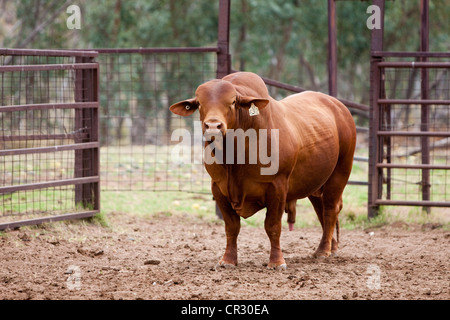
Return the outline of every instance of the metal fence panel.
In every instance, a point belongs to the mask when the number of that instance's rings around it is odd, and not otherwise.
[[[1,125],[0,138],[0,229],[11,228],[21,225],[65,218],[88,217],[99,211],[98,136],[98,64],[91,61],[97,54],[90,52],[80,52],[33,50],[15,50],[0,50],[0,121]]]
[[[376,63],[378,86],[374,94],[378,96],[375,100],[372,122],[375,129],[376,149],[374,163],[372,198],[369,204],[373,206],[384,205],[405,205],[431,207],[450,207],[450,131],[450,63],[439,61],[412,62],[384,61]]]

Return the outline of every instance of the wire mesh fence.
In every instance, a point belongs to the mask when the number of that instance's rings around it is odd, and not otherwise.
[[[450,69],[446,67],[433,67],[433,61],[424,67],[415,68],[412,62],[411,67],[407,68],[401,65],[383,68],[384,76],[384,97],[380,100],[381,116],[379,128],[380,143],[382,150],[383,159],[379,165],[383,183],[380,200],[416,205],[421,201],[425,200],[437,206],[450,206],[450,130]]]
[[[101,176],[102,190],[109,191],[132,190],[210,192],[210,179],[202,164],[202,154],[193,154],[192,161],[184,161],[172,153],[174,147],[182,141],[180,136],[172,135],[175,130],[184,128],[190,132],[192,151],[200,149],[194,147],[202,144],[201,138],[195,138],[194,134],[198,113],[191,117],[182,118],[171,113],[169,109],[171,104],[192,97],[198,85],[216,77],[216,54],[209,52],[148,52],[138,49],[133,52],[132,50],[99,50],[99,60],[101,71],[101,98],[100,134],[102,146],[101,153]]]
[[[96,180],[94,177],[97,164],[93,155],[94,149],[98,147],[96,130],[98,122],[95,79],[97,72],[97,63],[82,63],[82,54],[69,55],[50,51],[14,50],[0,52],[0,172],[0,224],[15,220],[20,217],[30,219],[49,215],[53,216],[70,213],[91,211],[98,206],[94,197]]]

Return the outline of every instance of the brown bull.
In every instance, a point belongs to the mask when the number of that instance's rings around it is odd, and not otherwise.
[[[322,227],[323,233],[319,246],[315,253],[315,257],[326,257],[337,252],[339,239],[338,226],[338,215],[342,208],[342,195],[350,174],[352,167],[356,138],[356,131],[354,121],[350,113],[344,105],[334,98],[318,92],[305,92],[289,96],[277,102],[269,96],[267,88],[261,78],[254,73],[240,72],[228,75],[221,79],[207,82],[197,88],[195,98],[179,102],[169,107],[173,113],[184,116],[191,115],[195,110],[199,110],[204,135],[221,133],[224,137],[232,129],[268,129],[268,145],[273,146],[269,152],[278,152],[276,172],[272,174],[262,174],[260,169],[269,166],[262,163],[258,157],[257,163],[218,163],[204,164],[212,179],[212,192],[223,215],[227,240],[226,250],[219,264],[224,265],[237,265],[237,239],[240,229],[240,217],[247,218],[266,206],[265,229],[271,244],[270,258],[268,268],[286,268],[280,245],[280,238],[283,212],[287,211],[290,230],[295,220],[295,208],[297,199],[308,197],[313,205]],[[248,140],[245,144],[246,159],[250,157]],[[278,129],[278,141],[271,141],[277,136],[270,133]],[[337,242],[333,236],[335,226],[337,226]]]

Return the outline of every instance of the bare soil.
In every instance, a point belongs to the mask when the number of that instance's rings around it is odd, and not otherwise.
[[[315,259],[311,257],[321,237],[320,228],[298,228],[291,232],[285,227],[282,233],[282,247],[288,267],[285,271],[270,270],[266,268],[269,256],[269,241],[263,228],[243,225],[239,238],[239,266],[227,269],[214,266],[225,249],[225,235],[223,221],[213,222],[186,215],[166,216],[162,214],[145,218],[116,213],[108,215],[109,227],[103,227],[95,223],[79,222],[59,222],[4,232],[0,237],[0,299],[167,299],[171,300],[264,299],[297,300],[308,299],[419,299],[446,300],[450,298],[449,252],[450,232],[432,224],[412,225],[400,222],[368,230],[341,230],[340,256],[326,259]]]

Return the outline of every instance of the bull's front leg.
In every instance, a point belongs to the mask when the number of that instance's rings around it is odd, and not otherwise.
[[[217,185],[213,184],[212,191],[217,204],[221,210],[225,224],[226,242],[226,247],[225,252],[222,258],[220,259],[218,264],[221,266],[236,266],[238,262],[237,255],[237,239],[239,234],[240,228],[240,217],[233,209],[227,199],[220,191]]]
[[[280,240],[282,225],[282,218],[286,203],[287,183],[278,183],[270,186],[268,191],[266,192],[267,210],[265,221],[265,229],[270,241],[271,247],[268,268],[272,268],[285,270],[287,266],[282,254]]]

